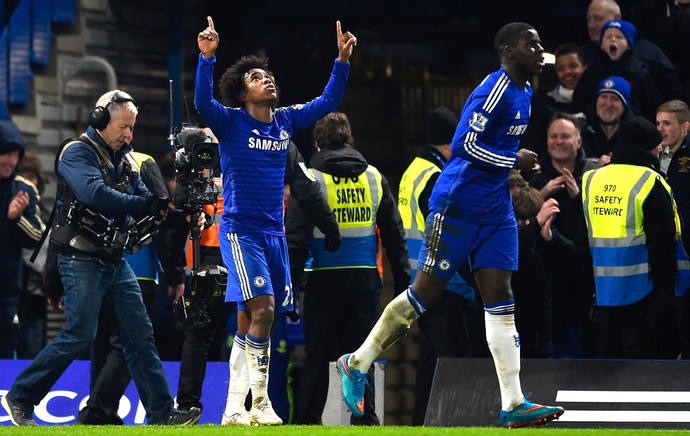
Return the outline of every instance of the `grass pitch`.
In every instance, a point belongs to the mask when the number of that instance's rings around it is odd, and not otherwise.
[[[542,427],[507,429],[488,427],[420,427],[398,426],[366,427],[331,426],[306,426],[288,425],[276,427],[225,427],[217,425],[200,425],[188,427],[176,426],[97,426],[76,425],[70,426],[6,427],[0,427],[3,436],[30,435],[55,436],[145,436],[166,435],[203,436],[226,435],[259,436],[273,435],[310,436],[334,435],[341,436],[400,436],[442,436],[447,435],[460,436],[518,436],[522,435],[557,436],[600,436],[611,435],[618,436],[629,435],[633,436],[660,435],[688,435],[688,431],[674,430],[666,430],[600,429],[569,429]]]

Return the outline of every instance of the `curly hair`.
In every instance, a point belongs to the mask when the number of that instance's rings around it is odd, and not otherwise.
[[[224,72],[219,83],[219,88],[223,105],[231,107],[244,107],[246,104],[238,99],[239,94],[246,89],[244,75],[253,69],[262,69],[272,76],[274,75],[269,69],[269,62],[268,58],[261,58],[254,55],[248,55],[242,57]],[[279,87],[275,84],[277,96],[280,94]],[[279,103],[277,97],[274,107]]]
[[[322,148],[338,149],[347,146],[354,147],[354,142],[349,121],[346,115],[340,112],[332,112],[321,119],[314,125],[313,135],[314,141]]]

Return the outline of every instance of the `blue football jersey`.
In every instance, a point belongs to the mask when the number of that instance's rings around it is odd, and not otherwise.
[[[284,173],[290,139],[295,133],[308,127],[338,107],[344,96],[349,73],[349,63],[335,62],[330,79],[322,95],[305,104],[279,108],[275,110],[272,122],[264,123],[255,119],[243,108],[233,108],[225,107],[213,98],[213,68],[216,58],[204,59],[200,54],[195,84],[195,105],[202,118],[218,139],[223,183],[224,209],[219,230],[224,233],[266,233],[278,235],[284,234],[283,221],[283,203]]]
[[[452,143],[452,155],[442,171],[430,197],[429,211],[451,215],[462,221],[479,224],[494,224],[514,219],[510,194],[507,180],[510,169],[515,166],[521,136],[526,130],[530,117],[532,90],[529,83],[522,87],[511,79],[503,68],[490,74],[476,87],[465,104]]]

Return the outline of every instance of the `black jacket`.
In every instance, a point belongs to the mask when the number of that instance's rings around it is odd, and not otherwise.
[[[0,179],[0,243],[3,247],[0,251],[0,302],[4,297],[15,298],[22,289],[23,260],[22,253],[22,248],[36,248],[39,243],[43,229],[43,224],[40,218],[40,211],[37,205],[38,191],[29,181],[14,173],[9,179]],[[7,218],[8,207],[13,197],[17,195],[21,190],[29,194],[29,204],[17,219],[10,221]]]
[[[666,180],[672,189],[674,198],[683,224],[682,234],[683,242],[686,251],[690,253],[690,135],[688,135],[678,149],[673,155],[667,171]]]
[[[662,183],[657,181],[642,207],[643,213],[643,228],[646,234],[649,264],[651,268],[652,282],[654,291],[658,291],[661,295],[673,296],[675,291],[675,282],[677,273],[675,233],[675,223],[671,199]],[[659,160],[648,151],[641,148],[627,146],[618,148],[612,157],[611,164],[624,164],[642,166],[659,172]]]
[[[563,189],[552,196],[558,201],[560,211],[552,223],[554,237],[549,245],[551,248],[547,256],[551,275],[553,326],[555,330],[583,330],[587,324],[594,293],[594,281],[591,255],[589,250],[587,229],[582,204],[581,194],[571,199],[567,191]],[[562,175],[554,167],[549,154],[540,159],[541,173],[530,185],[537,189],[541,189],[551,180]],[[581,190],[582,175],[590,169],[599,168],[598,164],[588,161],[582,148],[580,148],[573,174]]]
[[[633,116],[630,110],[626,109],[621,117],[618,130],[614,132],[610,138],[607,138],[601,127],[601,124],[596,113],[595,103],[591,103],[584,111],[586,118],[585,126],[582,130],[582,148],[588,158],[593,158],[597,159],[601,156],[613,152],[617,142],[620,126]]]
[[[396,293],[401,292],[409,285],[411,277],[408,255],[405,239],[405,232],[395,199],[393,197],[387,180],[382,175],[382,189],[381,202],[376,217],[376,223],[379,230],[382,244],[390,263],[393,280],[393,288]],[[311,167],[328,174],[344,177],[353,177],[362,174],[368,166],[367,161],[359,152],[350,147],[345,147],[335,150],[325,148],[311,157]],[[304,217],[300,208],[289,207],[286,216],[286,232],[288,236],[288,240],[303,247],[308,247],[311,243],[313,225]]]
[[[680,98],[683,92],[683,88],[679,77],[679,73],[675,65],[661,49],[660,47],[648,40],[640,38],[635,42],[632,51],[633,55],[645,65],[659,89],[659,94],[661,102]],[[586,61],[590,66],[595,56],[603,52],[597,43],[590,41],[581,47]],[[675,45],[683,43],[683,40],[675,40]]]
[[[661,84],[657,83],[645,63],[636,57],[633,52],[629,50],[617,61],[612,61],[602,49],[592,55],[593,56],[578,82],[573,95],[573,105],[579,110],[583,110],[597,99],[597,87],[606,78],[612,76],[620,76],[626,79],[631,87],[631,93],[629,107],[634,114],[643,116],[653,122],[655,119],[656,109],[661,102],[666,100],[661,100],[659,88]],[[677,93],[676,98],[680,98],[681,94]]]

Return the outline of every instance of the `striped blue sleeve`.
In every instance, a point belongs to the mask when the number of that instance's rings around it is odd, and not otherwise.
[[[511,139],[502,134],[509,129],[509,125],[502,125],[501,111],[505,105],[512,105],[506,92],[510,82],[509,78],[504,72],[494,81],[492,75],[476,88],[463,110],[462,116],[453,140],[453,153],[465,160],[487,167],[514,168],[517,156],[514,145],[510,143]]]

